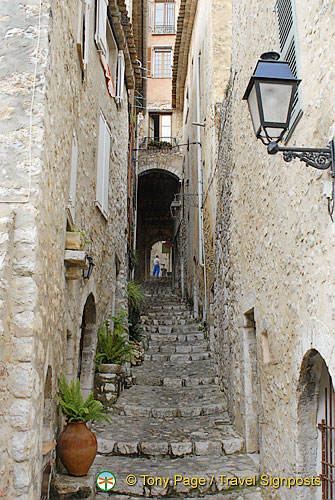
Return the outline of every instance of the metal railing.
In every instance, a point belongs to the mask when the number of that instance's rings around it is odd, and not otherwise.
[[[173,25],[155,25],[154,30],[154,34],[159,34],[163,35],[170,34],[175,34],[175,26]]]
[[[146,150],[154,152],[163,151],[167,152],[169,151],[173,152],[178,151],[178,139],[175,137],[144,137],[140,138],[139,147],[140,150]]]

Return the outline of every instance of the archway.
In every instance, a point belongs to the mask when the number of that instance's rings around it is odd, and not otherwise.
[[[96,308],[93,294],[90,294],[87,299],[83,311],[81,329],[81,335],[79,345],[78,365],[77,376],[80,380],[82,390],[83,394],[87,396],[93,389],[95,368],[94,361],[94,354],[95,356],[97,338],[96,331]]]
[[[321,486],[298,488],[298,498],[302,500],[318,500],[335,497],[335,488],[332,482],[335,477],[335,469],[326,464],[334,464],[335,450],[335,430],[329,428],[335,425],[335,396],[331,377],[327,365],[318,351],[311,348],[304,356],[301,366],[299,382],[298,416],[297,463],[299,476],[308,477],[318,477],[321,473],[325,475]]]
[[[179,179],[177,175],[166,170],[157,168],[144,171],[139,175],[138,190],[138,205],[137,246],[138,265],[135,275],[137,281],[143,281],[149,277],[152,273],[151,250],[154,244],[167,241],[172,242],[175,231],[175,224],[170,212],[170,206],[175,194],[179,192],[180,186]],[[170,265],[173,266],[173,259],[171,255]]]

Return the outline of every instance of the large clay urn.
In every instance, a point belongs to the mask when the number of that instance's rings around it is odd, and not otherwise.
[[[96,437],[86,426],[86,422],[72,422],[67,424],[63,431],[60,435],[57,442],[57,452],[60,459],[70,475],[79,477],[86,475],[95,458],[97,451],[97,441]]]

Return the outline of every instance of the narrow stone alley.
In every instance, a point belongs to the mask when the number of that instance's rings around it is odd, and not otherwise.
[[[113,424],[95,425],[94,430],[98,439],[98,453],[94,465],[94,474],[107,470],[115,473],[116,485],[110,493],[119,500],[134,496],[144,498],[159,497],[180,498],[195,497],[256,500],[262,497],[257,487],[236,486],[230,478],[258,478],[258,454],[244,454],[244,441],[234,430],[229,421],[224,395],[219,388],[205,333],[200,325],[193,320],[185,304],[172,290],[168,278],[147,282],[146,289],[147,312],[142,320],[151,343],[143,364],[133,370],[135,385],[123,392],[111,410],[113,415]],[[134,485],[127,484],[126,477],[133,475]],[[108,493],[97,493],[96,499],[106,497]]]

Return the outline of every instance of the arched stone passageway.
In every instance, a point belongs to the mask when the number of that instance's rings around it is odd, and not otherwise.
[[[333,383],[325,361],[317,350],[311,348],[304,356],[301,367],[298,390],[298,425],[297,448],[297,463],[299,476],[306,477],[318,477],[322,472],[329,476],[333,474],[329,466],[326,471],[322,465],[322,459],[327,462],[334,463],[335,449],[334,430],[322,429],[321,424],[334,425],[335,407]],[[324,498],[332,498],[334,494],[334,486],[327,482],[328,486],[304,487],[298,488],[298,498],[302,500],[320,500]],[[323,489],[326,496],[322,496]]]
[[[151,250],[153,245],[158,242],[167,240],[172,241],[174,234],[174,222],[171,216],[170,210],[170,206],[175,194],[179,192],[180,181],[176,174],[162,169],[151,169],[142,172],[139,176],[138,189],[138,214],[137,237],[137,246],[138,266],[136,269],[136,281],[143,281],[151,275]]]

